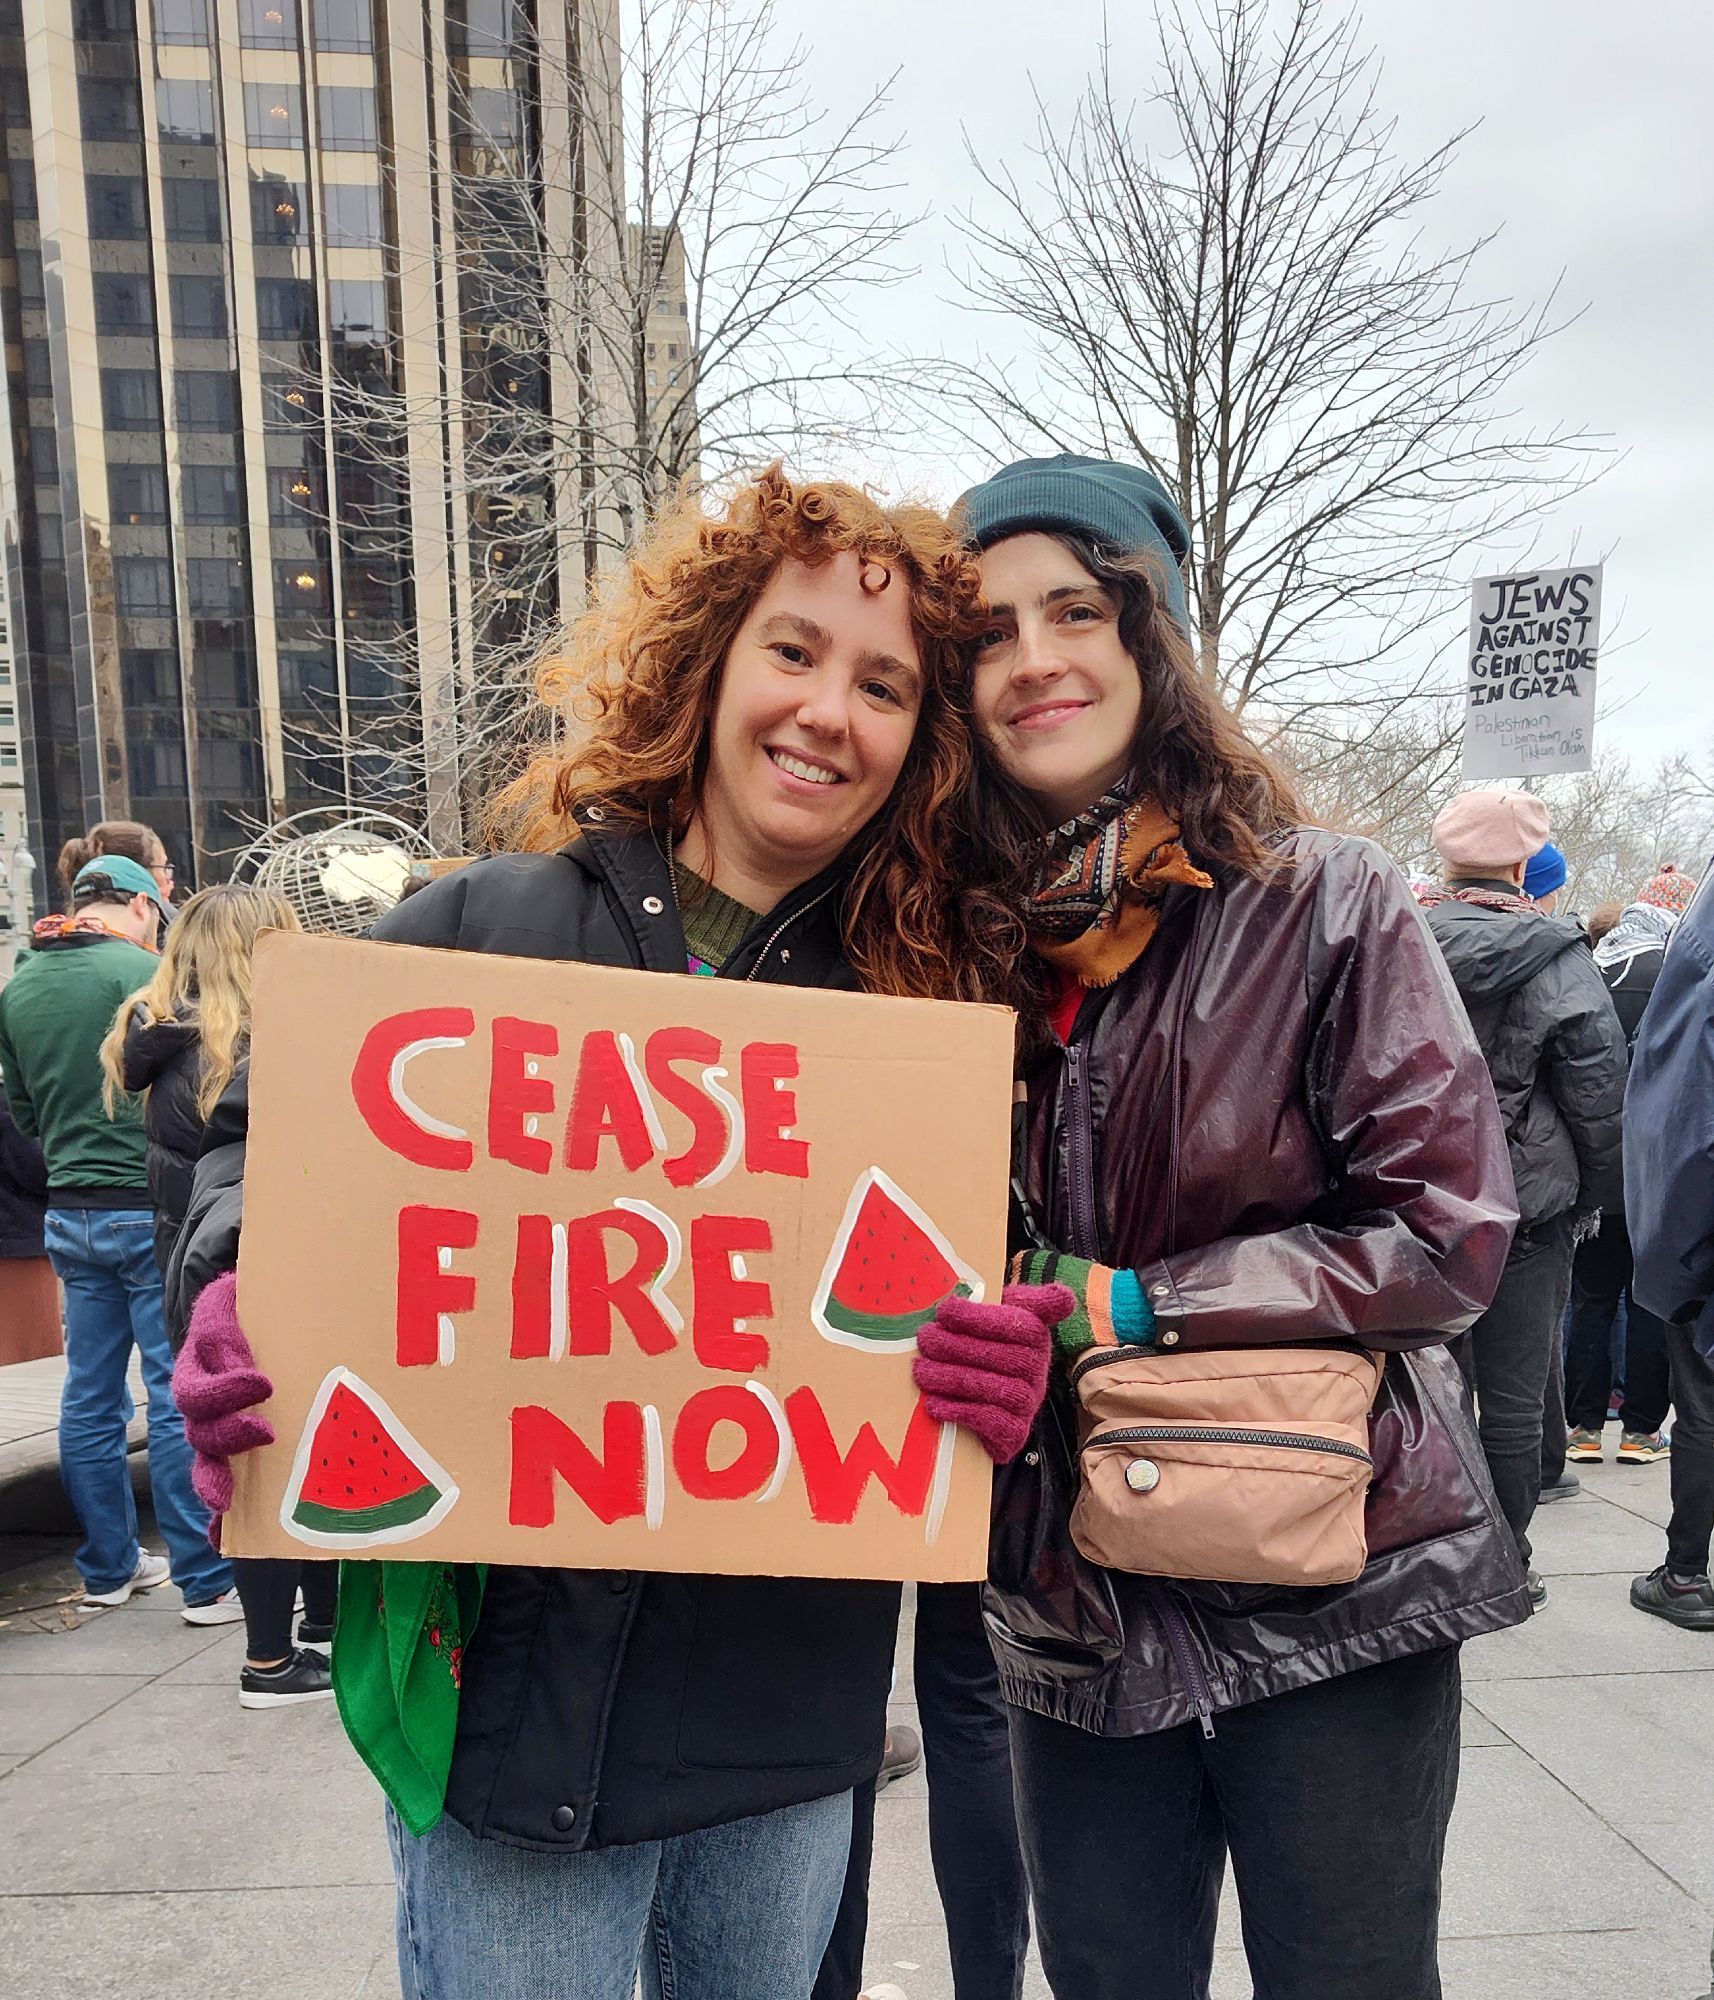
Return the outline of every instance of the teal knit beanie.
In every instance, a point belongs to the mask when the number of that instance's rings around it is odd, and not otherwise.
[[[1159,479],[1143,468],[1068,454],[1017,461],[971,489],[959,501],[964,535],[979,550],[1010,536],[1033,531],[1071,530],[1127,555],[1146,553],[1153,557],[1165,605],[1188,635],[1191,626],[1181,566],[1191,543],[1187,523]]]

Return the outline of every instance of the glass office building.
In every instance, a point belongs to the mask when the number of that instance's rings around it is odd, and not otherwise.
[[[453,853],[462,843],[457,702],[492,627],[511,642],[522,596],[533,620],[582,583],[582,557],[570,545],[502,595],[481,587],[507,564],[507,522],[544,499],[491,478],[473,495],[459,475],[481,436],[516,441],[520,466],[554,399],[579,395],[506,312],[519,285],[517,216],[494,236],[505,282],[480,283],[489,211],[528,199],[527,153],[556,115],[551,74],[567,75],[576,8],[542,9],[541,49],[562,38],[556,63],[533,62],[525,47],[536,27],[505,0],[0,0],[0,331],[5,341],[6,421],[0,443],[0,540],[11,607],[13,677],[31,836],[45,890],[60,841],[97,818],[136,817],[157,827],[187,880],[218,879],[258,828],[307,807],[345,804],[399,811]],[[549,195],[529,220],[548,233],[572,229]]]

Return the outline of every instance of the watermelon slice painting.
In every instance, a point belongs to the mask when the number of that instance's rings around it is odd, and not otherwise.
[[[320,1548],[351,1551],[414,1539],[438,1525],[458,1499],[458,1488],[447,1473],[424,1450],[376,1392],[345,1367],[336,1367],[324,1378],[310,1407],[280,1508],[280,1523],[294,1538]]]
[[[913,1350],[918,1332],[942,1301],[954,1295],[981,1300],[984,1291],[982,1277],[962,1260],[928,1214],[879,1167],[870,1167],[854,1185],[812,1301],[811,1320],[829,1341],[859,1349]]]

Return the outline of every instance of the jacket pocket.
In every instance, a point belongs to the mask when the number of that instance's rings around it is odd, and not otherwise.
[[[702,1578],[678,1728],[678,1757],[687,1766],[741,1769],[838,1766],[874,1757],[884,1733],[901,1592],[897,1584],[772,1578]]]

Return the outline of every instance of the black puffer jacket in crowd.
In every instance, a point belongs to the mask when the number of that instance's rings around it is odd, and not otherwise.
[[[125,1088],[135,1096],[148,1092],[144,1116],[147,1139],[147,1179],[155,1220],[155,1251],[164,1273],[189,1205],[196,1160],[201,1150],[206,1122],[198,1101],[202,1070],[200,1035],[194,1023],[177,1020],[150,1022],[140,1007],[133,1012],[122,1053]]]
[[[630,1573],[493,1566],[466,1654],[446,1811],[476,1836],[546,1852],[595,1849],[676,1835],[841,1792],[874,1776],[881,1756],[900,1591],[888,1583]],[[585,816],[585,836],[557,854],[487,858],[443,879],[392,911],[374,930],[380,940],[685,974],[686,947],[665,857],[649,836],[607,832],[598,808]],[[240,1081],[217,1105],[197,1172],[190,1216],[167,1280],[169,1324],[182,1329],[202,1283],[236,1264],[243,1164],[244,1086]],[[857,984],[840,951],[838,875],[808,883],[753,929],[721,976],[848,989]]]
[[[1622,1199],[1622,1117],[1627,1061],[1624,1034],[1581,927],[1572,919],[1489,909],[1453,898],[1435,903],[1427,914],[1490,1070],[1508,1141],[1522,1227],[1528,1229],[1561,1215],[1619,1207]],[[1508,882],[1469,885],[1515,895]]]
[[[21,1133],[12,1117],[4,1091],[0,1089],[0,1259],[38,1258],[44,1255],[44,1224],[48,1181],[45,1159],[40,1142]]]

